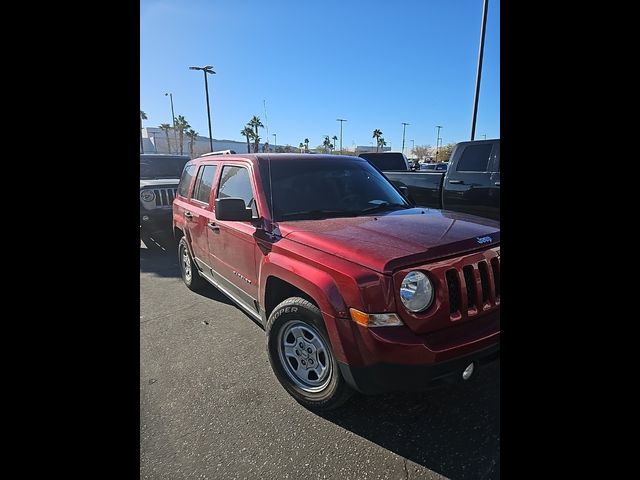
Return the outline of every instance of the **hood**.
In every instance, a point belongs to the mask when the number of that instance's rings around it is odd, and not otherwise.
[[[148,187],[163,186],[177,186],[180,180],[180,179],[165,178],[163,179],[140,179],[140,188]]]
[[[390,274],[399,268],[495,246],[500,240],[499,222],[456,212],[418,208],[389,212],[382,215],[283,222],[279,223],[281,235],[289,240],[294,241],[353,262],[378,272]]]

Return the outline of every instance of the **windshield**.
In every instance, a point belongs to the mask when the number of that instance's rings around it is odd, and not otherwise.
[[[172,156],[154,157],[149,156],[147,157],[141,155],[140,160],[140,179],[180,178],[185,164],[189,161],[189,157]]]
[[[271,163],[275,221],[315,219],[361,215],[402,208],[410,208],[409,204],[381,174],[365,161],[356,160],[350,161],[343,159],[328,159],[324,157],[320,159],[302,159],[298,162],[290,161],[275,161]],[[264,184],[264,189],[269,200],[269,191],[268,162],[262,162]]]

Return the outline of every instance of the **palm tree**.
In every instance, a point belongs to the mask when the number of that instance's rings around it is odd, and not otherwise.
[[[170,125],[166,123],[159,125],[159,128],[165,132],[166,136],[168,153],[171,153],[170,143],[169,136],[169,130],[171,129],[171,125]]]
[[[140,111],[140,129],[141,135],[140,137],[141,153],[144,153],[144,148],[143,144],[142,131],[143,126],[142,124],[142,120],[146,120],[148,118],[147,117],[144,111]]]
[[[255,136],[254,137],[254,152],[258,152],[259,140],[259,133],[258,129],[260,128],[264,128],[264,126],[261,121],[259,117],[254,115],[247,124],[249,126],[253,128]]]
[[[380,139],[382,136],[382,131],[378,129],[375,129],[373,132],[372,138],[376,138],[377,143],[376,152],[378,152],[378,149],[380,145]]]
[[[180,115],[175,119],[176,130],[177,129],[179,137],[179,152],[181,156],[183,153],[183,140],[185,131],[191,127],[186,120],[184,116]]]
[[[244,129],[239,133],[244,136],[246,137],[247,145],[247,153],[250,153],[250,139],[254,137],[254,132],[248,125],[244,127]]]
[[[338,144],[336,143],[338,139],[338,138],[335,134],[332,138],[333,141],[334,139],[334,144],[333,142],[334,148],[336,147],[334,146]]]
[[[263,148],[263,153],[265,152],[269,152],[270,145],[269,145],[268,141],[264,143]]]
[[[309,151],[309,139],[307,138],[304,139],[305,148],[305,152],[308,153]]]
[[[300,153],[302,153],[305,145],[303,144],[305,143],[300,142],[299,145]]]
[[[381,137],[377,139],[377,150],[375,151],[378,151],[378,147],[382,147],[386,146],[386,142],[383,137]]]
[[[194,143],[197,138],[198,134],[196,131],[191,128],[185,133],[190,140],[189,144],[190,156],[192,158],[194,157],[193,150]]]
[[[326,153],[328,149],[329,149],[331,145],[329,136],[325,134],[323,142],[324,153]]]

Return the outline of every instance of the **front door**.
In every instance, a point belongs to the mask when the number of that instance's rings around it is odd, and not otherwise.
[[[258,297],[258,284],[256,264],[257,246],[253,235],[257,232],[253,222],[223,221],[215,220],[215,227],[208,229],[208,247],[213,259],[213,268],[216,281],[240,301],[253,310],[257,310],[255,302]],[[248,165],[234,164],[226,164],[222,168],[215,198],[226,198],[230,197],[243,199],[248,207],[252,209],[254,219],[259,218],[255,200],[254,187],[250,170]]]

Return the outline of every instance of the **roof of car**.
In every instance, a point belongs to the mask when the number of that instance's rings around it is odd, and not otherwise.
[[[322,154],[286,153],[248,153],[246,154],[232,154],[203,156],[192,159],[191,163],[202,161],[224,161],[247,160],[253,163],[265,162],[270,160],[272,162],[291,162],[332,160],[343,159],[349,161],[367,162],[358,156]]]

